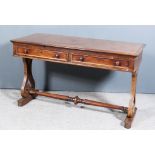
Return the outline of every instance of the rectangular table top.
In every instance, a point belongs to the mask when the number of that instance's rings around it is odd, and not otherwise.
[[[12,42],[20,43],[37,45],[48,46],[63,48],[72,49],[85,50],[97,52],[111,53],[116,54],[127,55],[136,56],[140,55],[145,45],[140,43],[132,43],[126,42],[114,41],[98,39],[86,38],[69,36],[57,35],[49,34],[45,34],[37,33],[39,34],[34,34],[24,37],[17,39],[12,40]]]

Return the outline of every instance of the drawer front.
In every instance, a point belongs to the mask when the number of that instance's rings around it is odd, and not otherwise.
[[[104,57],[95,55],[91,55],[75,54],[71,54],[71,61],[75,63],[80,63],[85,64],[105,66],[106,68],[106,66],[109,67],[107,66],[111,67],[128,68],[130,66],[129,61],[129,60],[113,59],[114,58],[110,58],[112,59]]]
[[[17,47],[15,51],[16,56],[17,55],[26,56],[38,58],[55,60],[56,61],[68,61],[68,53],[66,52],[62,52],[55,50],[49,50],[45,49],[33,48]]]

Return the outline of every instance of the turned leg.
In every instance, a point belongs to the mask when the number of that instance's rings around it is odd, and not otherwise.
[[[131,90],[131,98],[129,104],[127,115],[126,120],[125,118],[125,123],[124,127],[129,129],[130,127],[131,129],[131,125],[133,121],[134,117],[136,113],[137,108],[135,107],[136,99],[136,87],[137,77],[137,73],[135,72],[133,72],[132,75]]]
[[[32,59],[23,58],[24,68],[24,77],[21,89],[21,94],[22,98],[19,100],[18,101],[18,106],[23,106],[29,102],[37,96],[35,95],[33,95],[29,93],[31,90],[35,89],[35,83],[32,73]]]

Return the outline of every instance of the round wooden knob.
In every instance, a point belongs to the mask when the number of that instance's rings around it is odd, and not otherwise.
[[[58,54],[56,54],[55,57],[58,58],[61,56]]]
[[[120,66],[121,62],[120,64],[120,61],[115,61],[115,65],[118,66]]]
[[[84,61],[84,57],[82,56],[78,59],[80,59],[80,61]]]

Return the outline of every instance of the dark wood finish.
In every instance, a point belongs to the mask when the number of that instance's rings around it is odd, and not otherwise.
[[[125,127],[130,128],[136,112],[137,108],[135,107],[136,99],[136,88],[137,74],[142,58],[142,51],[144,47],[144,44],[130,43],[114,41],[103,40],[97,39],[84,38],[63,36],[58,35],[38,34],[34,34],[29,36],[18,39],[12,40],[13,46],[13,52],[14,56],[17,56],[23,58],[24,66],[24,78],[21,90],[21,94],[22,98],[18,101],[18,105],[22,106],[26,104],[33,99],[38,95],[49,97],[62,100],[74,102],[74,104],[82,103],[83,104],[104,107],[122,111],[128,114],[125,120]],[[43,60],[58,63],[74,65],[88,67],[100,68],[101,69],[115,70],[127,72],[131,72],[132,76],[131,89],[131,97],[128,108],[122,106],[99,102],[85,99],[81,99],[77,96],[75,97],[71,97],[63,95],[41,92],[35,89],[35,82],[33,78],[32,71],[32,59],[36,59]]]
[[[32,95],[28,92],[31,92],[29,91],[35,89],[35,83],[32,73],[32,59],[23,58],[24,68],[24,77],[21,89],[21,93],[22,99],[18,101],[18,106],[22,106],[26,104],[30,101],[36,97],[36,95]]]
[[[18,104],[19,108],[21,106],[23,106],[30,102],[30,101],[34,99],[35,98],[31,95],[29,95],[27,96],[22,98],[18,100]]]
[[[50,47],[55,47],[69,49],[74,49],[88,51],[99,52],[104,53],[102,52],[117,54],[127,55],[138,56],[141,52],[141,51],[144,46],[144,44],[134,43],[125,42],[115,41],[104,40],[100,39],[84,38],[69,36],[58,35],[40,34],[34,34],[32,35],[17,39],[14,39],[13,42],[22,43],[45,46]]]
[[[53,62],[69,64],[76,65],[98,68],[103,69],[117,70],[122,71],[131,72],[135,72],[138,68],[138,66],[141,60],[141,57],[137,57],[124,55],[106,53],[102,53],[86,51],[67,49],[57,48],[53,47],[49,47],[37,45],[32,45],[20,43],[15,42],[13,47],[14,51],[14,56],[19,56],[24,58],[35,59],[40,59]]]
[[[75,106],[76,105],[79,103],[83,103],[83,104],[96,106],[109,108],[113,109],[120,110],[127,113],[128,112],[128,108],[126,107],[121,106],[117,105],[115,105],[107,103],[99,102],[91,100],[85,99],[81,99],[77,96],[75,97],[71,97],[64,95],[50,93],[35,91],[37,90],[34,90],[30,91],[31,96],[32,95],[36,95],[48,97],[56,99],[64,100],[67,101],[74,102]]]
[[[58,50],[54,49],[39,48],[35,46],[17,46],[16,51],[16,53],[15,54],[23,56],[28,56],[32,57],[48,59],[58,61],[68,61],[68,53],[66,52],[62,52]]]
[[[124,126],[125,128],[130,129],[135,115],[136,114],[137,108],[135,108],[134,112],[132,117],[129,117],[127,116],[124,122]]]

